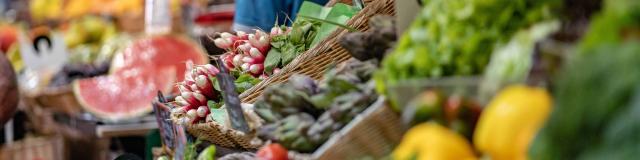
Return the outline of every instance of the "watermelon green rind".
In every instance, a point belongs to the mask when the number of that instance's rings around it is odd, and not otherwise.
[[[95,80],[95,78],[115,78],[110,76],[122,76],[114,74],[115,75],[110,75],[97,77],[86,79],[77,80],[72,83],[73,91],[77,101],[82,107],[86,111],[94,115],[102,120],[110,122],[117,122],[133,118],[138,117],[151,112],[152,108],[151,103],[156,96],[148,97],[148,100],[141,100],[136,103],[138,104],[132,104],[136,107],[126,107],[129,108],[134,108],[134,109],[123,112],[116,113],[98,109],[102,107],[92,106],[90,102],[86,101],[87,97],[82,96],[83,92],[80,85],[81,81],[91,80]],[[166,80],[162,87],[161,91],[166,92],[171,91],[176,81],[175,82],[176,73],[175,69],[171,67],[168,67],[160,70],[160,74],[154,75],[146,75],[157,79]],[[122,96],[133,96],[128,94],[129,92],[125,90],[122,94]],[[151,95],[155,95],[155,91],[152,90],[153,93],[147,93]],[[117,102],[117,98],[112,100]]]

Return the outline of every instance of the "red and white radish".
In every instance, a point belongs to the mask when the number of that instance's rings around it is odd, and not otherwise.
[[[249,70],[249,68],[251,64],[247,63],[243,63],[241,66],[241,69],[245,71]]]
[[[270,47],[270,36],[266,33],[262,31],[258,30],[257,29],[255,34],[249,34],[248,39],[249,43],[254,47],[261,51],[262,53],[266,53],[269,51]]]
[[[273,70],[273,74],[277,74],[280,73],[281,69],[279,68],[274,68]]]
[[[197,109],[196,113],[197,111],[197,116],[203,118],[208,114],[209,114],[209,108],[206,106],[201,106]]]
[[[186,114],[187,118],[192,119],[192,120],[196,118],[197,118],[197,111],[194,109],[187,111]]]
[[[236,66],[240,66],[244,63],[242,61],[243,55],[241,54],[236,54],[235,56],[234,54],[233,61],[233,65]]]
[[[262,74],[264,68],[263,64],[252,64],[251,66],[250,64],[249,71],[249,72],[255,75],[259,75]]]
[[[214,43],[217,47],[222,49],[226,49],[230,48],[233,43],[233,41],[229,38],[216,38],[215,40],[214,38]]]
[[[272,36],[275,36],[282,35],[284,32],[280,27],[276,26],[272,28],[270,32],[271,37]]]
[[[231,69],[235,68],[235,65],[233,63],[233,58],[234,56],[232,54],[226,53],[221,56],[221,57],[223,61],[226,68]]]

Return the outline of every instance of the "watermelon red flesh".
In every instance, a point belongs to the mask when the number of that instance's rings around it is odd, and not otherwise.
[[[117,121],[140,116],[145,114],[151,112],[152,108],[151,103],[157,95],[157,91],[161,91],[165,92],[170,91],[175,82],[176,73],[175,69],[168,67],[157,71],[151,70],[144,70],[141,68],[124,70],[114,74],[78,80],[74,82],[73,86],[76,98],[85,110],[93,114],[102,119],[110,121]]]
[[[208,63],[208,58],[196,44],[184,38],[177,36],[166,35],[164,36],[157,36],[140,39],[134,42],[124,49],[121,53],[114,56],[111,67],[111,73],[115,73],[133,68],[155,68],[172,67],[176,69],[177,81],[182,81],[184,78],[184,73],[186,69],[185,63],[190,60],[195,64],[204,64]]]

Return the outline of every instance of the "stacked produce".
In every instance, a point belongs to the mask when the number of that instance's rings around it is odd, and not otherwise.
[[[215,45],[228,51],[220,57],[225,61],[225,66],[229,68],[236,68],[243,72],[247,72],[256,77],[264,78],[275,73],[279,72],[279,68],[283,67],[300,54],[309,49],[312,41],[316,34],[316,31],[320,23],[312,21],[300,20],[295,22],[292,27],[280,26],[273,27],[269,33],[257,30],[255,34],[247,34],[243,32],[238,32],[234,35],[227,33],[222,33],[220,38],[214,39]]]
[[[184,124],[191,124],[216,121],[220,123],[224,123],[227,116],[225,110],[221,108],[223,106],[222,91],[217,80],[216,76],[220,71],[218,68],[210,64],[200,65],[195,65],[191,63],[187,63],[187,70],[184,76],[184,81],[178,82],[176,86],[180,92],[173,103],[176,107],[171,110],[173,116],[181,118],[179,123]],[[251,77],[251,75],[237,73],[231,76],[238,77],[235,81],[236,89],[238,91],[244,91],[259,82],[259,80]]]
[[[529,26],[534,23],[553,18],[553,13],[561,1],[556,0],[498,0],[489,2],[481,0],[433,0],[427,2],[411,26],[398,43],[395,50],[384,60],[382,69],[377,78],[380,85],[385,84],[396,84],[401,80],[413,78],[436,77],[459,75],[476,75],[483,72],[496,45],[506,42],[518,30]]]
[[[333,70],[328,73],[323,81],[316,83],[310,78],[305,76],[292,76],[287,83],[270,86],[255,104],[255,109],[259,116],[266,121],[266,124],[259,133],[260,137],[280,144],[289,149],[302,152],[310,152],[314,150],[330,138],[332,134],[338,131],[372,103],[378,96],[374,93],[372,83],[366,83],[370,78],[372,73],[375,68],[375,64],[368,62],[351,61],[340,69]]]
[[[364,61],[371,59],[376,59],[381,60],[386,52],[390,48],[394,45],[397,38],[395,26],[395,23],[392,16],[377,15],[369,19],[369,25],[370,29],[366,32],[355,32],[349,33],[340,39],[341,46],[348,50],[351,55],[355,58],[359,60]]]
[[[215,39],[214,42],[217,47],[227,50],[221,57],[225,63],[223,64],[228,68],[233,69],[237,69],[243,72],[249,73],[255,77],[263,76],[264,64],[264,60],[270,48],[271,35],[257,29],[255,34],[247,34],[244,32],[239,31],[235,35],[228,33],[221,33],[219,38]]]
[[[172,113],[186,114],[184,121],[190,123],[196,123],[206,118],[210,112],[208,108],[219,107],[217,106],[208,106],[209,104],[215,104],[214,100],[218,100],[220,96],[220,93],[214,89],[214,82],[212,82],[219,70],[214,66],[210,64],[200,65],[195,66],[191,63],[187,63],[187,71],[184,76],[185,76],[184,81],[178,83],[177,86],[180,91],[180,95],[175,98],[175,103],[181,107],[172,109]]]
[[[117,34],[116,26],[112,22],[101,17],[95,16],[86,16],[72,21],[67,24],[66,28],[64,28],[65,33],[64,37],[66,45],[70,48],[74,48],[80,46],[86,46],[95,49],[100,48],[99,44],[106,42],[107,39],[109,39]]]

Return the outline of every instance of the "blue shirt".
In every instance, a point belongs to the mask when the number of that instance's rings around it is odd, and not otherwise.
[[[295,18],[301,5],[304,0],[235,0],[235,10],[234,23],[240,25],[268,31],[277,23],[279,25],[285,24],[290,25]],[[324,4],[329,0],[307,0],[319,4]]]

